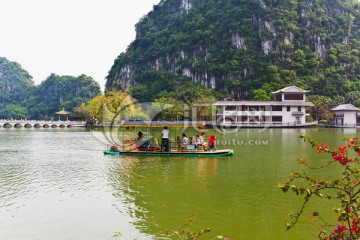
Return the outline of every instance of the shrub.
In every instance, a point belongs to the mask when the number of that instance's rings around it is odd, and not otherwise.
[[[329,146],[323,143],[319,144],[308,137],[301,135],[300,138],[309,143],[315,148],[319,154],[328,154],[329,157],[323,165],[315,168],[309,163],[307,159],[299,159],[299,163],[311,169],[316,169],[320,170],[328,167],[333,164],[341,164],[341,170],[335,180],[317,179],[313,178],[305,172],[301,172],[295,171],[291,172],[289,182],[278,184],[278,187],[285,193],[291,190],[297,195],[304,195],[304,200],[300,210],[297,214],[292,214],[292,221],[286,224],[287,229],[292,228],[298,221],[301,215],[303,214],[309,200],[315,197],[335,200],[337,206],[333,209],[338,218],[331,222],[337,220],[338,224],[329,224],[317,210],[311,214],[313,218],[312,223],[316,224],[320,229],[318,239],[326,240],[341,239],[351,240],[360,239],[360,221],[359,217],[360,203],[360,160],[358,156],[360,156],[360,144],[357,137],[352,139],[343,137],[345,144],[340,146],[336,149],[330,149]],[[303,184],[305,181],[306,185]]]

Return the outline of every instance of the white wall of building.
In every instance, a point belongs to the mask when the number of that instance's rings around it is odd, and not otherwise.
[[[264,117],[263,121],[268,122],[272,122],[271,119],[272,116],[282,116],[282,123],[289,124],[304,124],[306,123],[305,119],[305,115],[293,115],[294,112],[301,112],[305,113],[305,107],[298,108],[298,106],[289,106],[289,112],[287,106],[282,106],[282,111],[240,111],[241,107],[237,107],[237,110],[225,110],[224,105],[221,112],[222,114],[222,123],[241,123],[241,116],[248,116],[248,122],[254,122],[255,117],[259,117],[257,119]]]
[[[344,113],[344,123],[352,125],[356,125],[356,111],[346,111],[342,112]]]

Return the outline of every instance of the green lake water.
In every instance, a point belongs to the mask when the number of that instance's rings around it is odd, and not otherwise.
[[[177,229],[193,216],[197,216],[191,230],[211,228],[211,232],[205,235],[200,239],[209,239],[220,234],[231,239],[272,239],[285,240],[316,239],[319,230],[302,220],[310,217],[313,211],[324,211],[328,217],[336,219],[330,210],[337,205],[333,202],[321,200],[310,202],[308,208],[298,225],[287,232],[284,225],[290,212],[296,212],[302,204],[302,197],[289,193],[285,194],[276,187],[278,183],[287,181],[291,169],[307,170],[296,161],[299,157],[318,158],[318,153],[298,137],[300,133],[305,134],[320,142],[325,142],[333,148],[342,143],[341,135],[352,137],[357,135],[356,129],[337,129],[317,128],[295,129],[242,129],[225,133],[210,131],[205,135],[216,134],[218,141],[218,148],[234,148],[234,156],[213,158],[205,157],[150,157],[104,156],[102,152],[110,142],[117,140],[119,134],[105,134],[99,131],[92,132],[79,129],[8,129],[0,128],[0,240],[35,240],[50,239],[55,240],[82,239],[93,240],[114,239],[114,232],[119,231],[123,235],[117,239],[176,239],[165,234],[168,229]],[[340,172],[341,167],[336,166],[321,172],[308,172],[315,176],[331,178]]]

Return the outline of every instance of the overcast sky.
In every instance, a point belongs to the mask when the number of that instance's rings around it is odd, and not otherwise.
[[[153,9],[153,5],[158,4],[161,0],[41,0],[0,0],[0,57],[5,57],[9,60],[17,62],[32,75],[36,84],[40,84],[44,80],[52,73],[60,75],[75,75],[85,74],[92,77],[104,88],[106,76],[112,65],[114,60],[120,53],[125,51],[127,47],[135,38],[135,24],[145,15]]]

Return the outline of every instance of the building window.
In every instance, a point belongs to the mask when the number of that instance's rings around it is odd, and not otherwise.
[[[303,100],[303,94],[285,94],[284,96],[284,100]]]
[[[230,117],[226,117],[225,119],[225,123],[229,123],[234,124],[236,122],[236,118],[234,117],[228,116]]]
[[[259,116],[249,116],[249,122],[252,123],[259,123]]]
[[[259,111],[266,111],[266,106],[259,106]]]
[[[241,116],[241,122],[247,122],[248,121],[248,117],[246,116]]]
[[[272,122],[282,122],[282,116],[272,116]]]
[[[287,111],[290,112],[291,108],[290,106],[287,106]]]
[[[242,111],[248,111],[248,106],[242,106]]]
[[[302,111],[301,106],[298,106],[298,111],[301,112]]]
[[[259,106],[249,106],[249,111],[259,111]]]
[[[225,110],[228,111],[236,111],[236,106],[225,106]]]
[[[272,106],[272,111],[282,111],[282,106]]]

